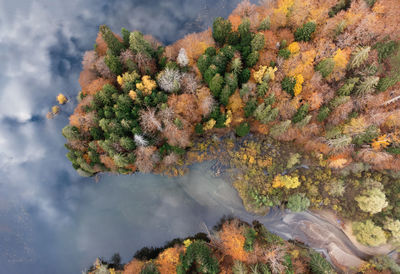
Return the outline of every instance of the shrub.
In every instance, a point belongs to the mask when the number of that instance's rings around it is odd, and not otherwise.
[[[295,195],[291,195],[288,200],[287,208],[293,212],[300,212],[306,210],[310,205],[310,200],[303,194],[293,194]]]
[[[354,222],[352,226],[353,232],[356,236],[357,240],[361,243],[370,246],[377,246],[386,243],[386,238],[385,233],[382,229],[381,227],[377,226],[370,220],[366,220],[365,222]]]
[[[248,133],[249,135],[250,130],[250,126],[247,122],[243,122],[237,126],[235,130],[236,134],[240,137],[243,137],[247,135]]]
[[[323,77],[325,78],[331,74],[334,68],[335,64],[333,58],[327,58],[318,63],[318,64],[315,68],[315,70],[320,72]]]
[[[220,44],[223,45],[226,41],[231,31],[232,26],[229,20],[226,20],[221,17],[217,17],[214,21],[213,23],[212,30],[212,35],[215,41]]]
[[[284,90],[293,97],[294,95],[294,88],[296,84],[296,79],[293,77],[285,76],[281,83],[281,86],[283,90]]]
[[[306,42],[311,40],[311,36],[314,32],[316,28],[316,24],[313,22],[308,22],[304,24],[303,25],[302,27],[297,29],[294,34],[296,42],[297,41],[304,41]]]

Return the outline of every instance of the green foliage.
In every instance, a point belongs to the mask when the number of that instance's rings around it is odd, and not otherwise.
[[[374,125],[368,126],[364,133],[354,136],[353,139],[352,143],[357,144],[355,145],[362,146],[360,145],[371,143],[374,139],[378,137],[380,132],[378,128]]]
[[[379,62],[383,62],[382,61],[390,56],[395,53],[395,52],[398,48],[398,44],[399,45],[397,41],[392,41],[384,42],[386,41],[382,41],[375,44],[373,48],[377,50],[378,52],[378,56]]]
[[[236,75],[240,75],[240,73],[242,70],[242,62],[240,58],[241,57],[236,57],[238,58],[233,59],[231,63],[231,68],[232,72]]]
[[[236,134],[240,137],[243,137],[249,134],[250,130],[250,125],[246,122],[242,122],[242,123],[238,125],[235,129]]]
[[[265,39],[263,34],[261,33],[257,33],[254,37],[251,42],[251,45],[252,51],[257,51],[262,50],[265,44]]]
[[[231,94],[231,90],[229,86],[226,83],[222,90],[219,96],[219,100],[222,105],[227,106],[229,102],[229,98]]]
[[[214,21],[213,23],[212,30],[212,35],[215,41],[220,44],[222,45],[226,42],[229,35],[231,31],[232,27],[230,21],[225,19],[221,17],[217,17]]]
[[[310,200],[303,194],[298,194],[298,193],[290,196],[288,200],[287,208],[293,212],[300,212],[306,210],[310,205]]]
[[[225,83],[229,86],[230,94],[233,94],[236,89],[237,89],[238,85],[238,80],[237,76],[233,73],[226,73],[225,76]]]
[[[249,273],[247,267],[245,266],[247,265],[242,262],[238,260],[235,260],[232,269],[233,274],[247,274]]]
[[[254,228],[248,227],[250,228],[246,228],[245,234],[245,238],[244,247],[243,247],[245,251],[250,252],[254,250],[254,243],[256,239],[257,234]]]
[[[261,103],[256,109],[253,114],[255,118],[261,122],[261,123],[266,124],[271,121],[275,120],[279,113],[279,109],[277,108],[272,108],[272,106],[268,104],[264,103]]]
[[[274,206],[274,204],[272,200],[268,196],[260,194],[256,189],[252,189],[249,191],[249,195],[252,200],[252,203],[256,205],[255,206],[259,208],[263,206],[267,206],[270,207]]]
[[[390,147],[386,148],[386,150],[387,152],[392,154],[399,155],[400,153],[400,147]]]
[[[364,0],[370,8],[373,7],[373,6],[376,2],[378,0]]]
[[[343,33],[347,26],[347,24],[346,20],[343,20],[339,22],[334,31],[335,36],[337,36]]]
[[[251,26],[250,20],[246,18],[242,22],[239,26],[238,29],[238,31],[240,35],[240,40],[241,38],[240,44],[242,47],[242,48],[246,46],[250,46],[252,39],[252,34],[250,30],[250,26]],[[246,55],[245,53],[244,55]]]
[[[270,23],[270,18],[268,17],[263,20],[261,22],[258,28],[258,31],[263,31],[268,30],[270,29],[271,21]]]
[[[257,107],[257,101],[255,99],[251,99],[247,102],[246,103],[244,109],[244,113],[246,118],[250,117],[256,109]]]
[[[286,120],[274,125],[274,126],[271,127],[270,132],[269,134],[274,138],[278,137],[279,136],[286,132],[289,128],[291,124],[291,120]]]
[[[303,25],[302,27],[297,29],[294,34],[296,42],[297,41],[302,41],[307,42],[311,40],[311,36],[314,32],[316,29],[316,24],[313,22],[308,22],[304,24]]]
[[[365,78],[356,86],[355,92],[358,96],[362,96],[373,92],[377,86],[379,82],[379,77],[374,76],[370,76]]]
[[[129,151],[131,151],[135,149],[136,147],[136,145],[132,138],[126,137],[121,137],[120,141],[120,145],[125,149]]]
[[[294,116],[292,117],[292,121],[293,123],[297,123],[301,121],[307,116],[309,108],[309,104],[308,103],[304,103],[306,104],[301,105]]]
[[[195,128],[195,132],[200,135],[202,135],[204,132],[203,125],[201,123],[197,123],[199,124],[196,124]]]
[[[106,43],[109,50],[110,50],[113,55],[118,56],[119,56],[124,47],[123,43],[120,42],[115,36],[108,26],[104,25],[101,25],[99,28],[102,35],[102,37]]]
[[[400,273],[400,267],[396,262],[396,261],[387,255],[379,255],[373,258],[372,258],[370,262],[374,265],[375,265],[375,268],[379,271],[389,270],[390,271],[393,273]]]
[[[310,259],[311,273],[316,274],[331,274],[335,273],[332,267],[328,261],[322,256],[319,253],[315,252],[311,252],[310,255]]]
[[[219,267],[217,259],[212,255],[211,250],[207,246],[205,242],[200,240],[197,240],[190,244],[186,251],[185,255],[181,255],[180,263],[177,267],[177,274],[183,274],[188,273],[188,271],[192,269],[197,273],[201,273],[214,274],[219,273]]]
[[[143,34],[137,31],[135,31],[130,34],[129,40],[130,48],[134,53],[138,53],[145,54],[149,57],[154,56],[155,52],[150,43],[144,39]]]
[[[317,119],[319,122],[323,122],[329,115],[331,111],[328,106],[322,106],[319,110],[317,117]]]
[[[387,203],[385,193],[380,189],[375,187],[375,188],[368,189],[363,192],[362,195],[355,197],[355,199],[358,203],[358,205],[362,211],[367,212],[371,214],[375,214],[381,212],[383,208],[384,208],[389,204]]]
[[[278,56],[283,57],[281,58],[287,59],[289,58],[291,54],[290,50],[289,50],[286,48],[282,49],[281,48],[278,52]]]
[[[209,67],[211,63],[211,60],[209,56],[205,54],[204,54],[200,56],[197,61],[197,66],[199,70],[202,73],[203,77],[206,71]]]
[[[351,2],[351,0],[339,0],[337,4],[330,9],[328,13],[329,17],[333,17],[338,13],[343,10],[347,10],[350,6]]]
[[[376,88],[377,91],[381,92],[385,91],[389,88],[393,86],[398,82],[400,81],[400,75],[396,77],[390,76],[384,77],[379,79],[379,81]]]
[[[239,82],[242,83],[248,83],[246,82],[250,79],[251,73],[249,68],[244,68],[246,69],[243,69],[239,76]]]
[[[62,129],[62,135],[68,140],[76,140],[80,139],[80,133],[78,128],[74,126],[68,125]]]
[[[204,77],[204,79],[209,85],[210,83],[213,78],[218,72],[218,70],[216,66],[214,65],[210,65],[205,72]]]
[[[369,220],[364,221],[366,222],[354,222],[352,228],[353,228],[353,232],[356,236],[357,240],[361,243],[370,246],[377,246],[386,243],[386,238],[385,233],[382,229],[381,227],[375,225],[373,221]]]
[[[296,79],[293,77],[285,76],[281,83],[281,86],[283,90],[284,90],[293,97],[294,95],[294,88],[296,84]]]
[[[329,107],[330,109],[334,109],[343,104],[347,102],[351,99],[350,96],[336,96],[336,97],[332,99],[329,103]]]
[[[341,86],[337,92],[338,95],[341,96],[349,96],[352,92],[356,84],[358,83],[359,79],[360,78],[355,77],[353,78],[347,79],[344,85],[342,87]]]
[[[263,81],[262,83],[257,86],[257,95],[260,97],[264,97],[267,92],[269,88],[269,84],[267,82]]]
[[[125,48],[129,48],[130,30],[129,32],[126,28],[122,28],[121,31],[122,36],[123,40],[123,44]]]
[[[151,261],[147,263],[143,266],[141,271],[140,274],[158,274],[160,273],[155,263]]]
[[[319,62],[317,66],[316,65],[315,70],[320,72],[323,77],[325,78],[330,75],[333,70],[335,63],[333,59],[334,58],[326,58]]]
[[[249,67],[253,67],[258,61],[259,57],[259,53],[258,51],[254,51],[250,53],[246,59],[246,66]]]
[[[360,67],[368,58],[371,47],[367,46],[369,47],[359,47],[355,49],[352,53],[352,57],[350,62],[349,65],[352,69]]]
[[[123,71],[123,67],[121,62],[120,61],[119,57],[115,56],[109,49],[107,52],[107,54],[104,60],[106,65],[107,65],[111,72],[112,72],[116,75],[121,75]]]
[[[212,57],[216,55],[217,53],[217,52],[215,47],[208,47],[205,51],[205,55]]]
[[[220,94],[224,83],[224,79],[223,78],[218,72],[212,79],[210,82],[209,87],[211,91],[214,96],[214,97],[218,98]]]

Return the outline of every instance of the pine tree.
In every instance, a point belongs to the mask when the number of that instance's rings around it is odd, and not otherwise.
[[[221,17],[217,17],[213,22],[212,33],[214,40],[221,45],[223,45],[226,41],[231,31],[232,27],[232,26],[229,20],[226,20]]]
[[[109,50],[111,50],[112,54],[116,56],[119,56],[121,52],[124,48],[124,46],[115,36],[108,26],[104,25],[101,25],[100,27],[100,31],[104,40],[106,43]]]

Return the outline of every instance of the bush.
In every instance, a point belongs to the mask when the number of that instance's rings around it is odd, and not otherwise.
[[[287,208],[293,212],[300,212],[306,210],[310,205],[310,200],[303,194],[293,194],[295,195],[291,195],[288,200]]]
[[[314,32],[316,28],[316,24],[313,22],[308,22],[304,24],[303,25],[302,27],[297,29],[294,34],[296,42],[297,41],[304,41],[306,42],[311,40],[311,36]]]
[[[229,20],[226,20],[221,17],[218,17],[214,20],[212,30],[212,35],[215,41],[220,44],[223,45],[226,41],[231,31],[232,26]]]
[[[330,75],[334,68],[335,63],[333,59],[334,58],[327,58],[318,63],[318,64],[315,68],[315,70],[320,72],[323,77],[325,78]]]
[[[247,135],[248,133],[249,135],[250,129],[250,125],[246,122],[242,122],[241,124],[237,126],[235,130],[236,134],[240,137],[243,137]]]
[[[285,76],[281,83],[281,86],[283,90],[284,90],[293,97],[294,95],[294,88],[296,84],[296,79],[293,77],[291,77]]]

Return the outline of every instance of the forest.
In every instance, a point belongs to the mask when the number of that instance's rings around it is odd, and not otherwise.
[[[319,253],[308,248],[300,243],[293,241],[286,241],[267,230],[263,225],[255,220],[251,225],[240,220],[228,217],[224,217],[212,230],[205,233],[200,233],[185,239],[174,239],[168,242],[162,247],[157,248],[151,247],[145,247],[135,253],[133,259],[125,265],[121,263],[119,254],[115,254],[108,260],[99,257],[88,271],[89,274],[111,273],[136,274],[161,274],[176,273],[180,274],[189,273],[209,273],[258,274],[303,273],[330,274],[337,273],[328,261]],[[357,273],[398,273],[400,268],[391,258],[384,256],[372,257]]]
[[[309,209],[317,210],[328,209],[344,220],[351,220],[352,232],[360,243],[369,246],[391,245],[395,248],[400,248],[400,41],[400,6],[397,0],[279,0],[275,1],[261,1],[258,6],[243,0],[228,18],[216,18],[211,27],[203,32],[190,34],[171,45],[164,46],[153,37],[122,28],[120,36],[104,25],[100,26],[94,49],[85,53],[82,63],[83,67],[79,80],[81,90],[78,95],[78,104],[62,132],[67,140],[68,158],[81,176],[90,176],[103,172],[126,174],[137,172],[150,172],[175,176],[184,175],[189,164],[217,158],[242,199],[247,210],[264,215],[270,207],[277,206],[297,212]],[[57,106],[49,116],[55,115],[61,109]],[[58,101],[62,104],[68,100],[60,95]]]

